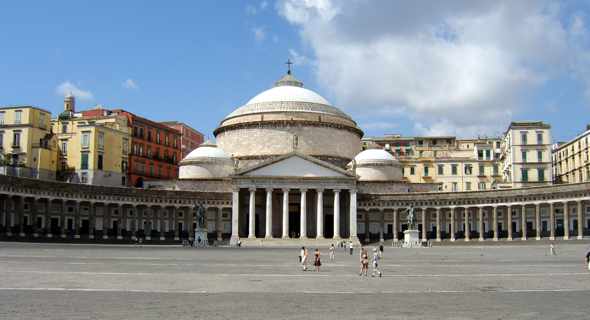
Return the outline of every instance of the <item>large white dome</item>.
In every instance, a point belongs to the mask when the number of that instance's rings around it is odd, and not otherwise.
[[[227,159],[232,158],[225,153],[222,149],[217,147],[213,142],[207,141],[197,148],[189,153],[182,161],[185,162],[204,159],[211,158],[220,158]]]
[[[257,95],[247,102],[247,105],[252,104],[259,103],[284,101],[304,102],[331,105],[328,101],[315,92],[305,88],[293,86],[280,86],[278,87],[274,87],[263,92]]]
[[[357,155],[356,155],[354,159],[358,162],[363,161],[371,161],[375,160],[380,161],[395,161],[396,159],[388,152],[384,150],[380,149],[369,149],[363,151]]]

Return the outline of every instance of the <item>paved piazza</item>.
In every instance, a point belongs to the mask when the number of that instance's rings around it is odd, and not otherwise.
[[[357,272],[358,250],[351,256],[338,249],[335,263],[327,262],[327,251],[323,250],[324,264],[321,273],[301,271],[297,263],[298,249],[228,249],[195,249],[159,246],[117,246],[15,243],[0,243],[0,319],[313,319],[578,319],[589,319],[590,273],[583,266],[583,257],[589,244],[557,244],[558,256],[548,256],[547,245],[448,246],[425,249],[402,249],[386,248],[383,264],[384,278],[360,278]]]

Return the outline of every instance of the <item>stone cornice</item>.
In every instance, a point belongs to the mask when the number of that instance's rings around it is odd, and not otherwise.
[[[219,126],[213,133],[216,138],[221,133],[228,130],[246,129],[255,128],[278,128],[298,126],[325,127],[340,129],[352,132],[362,138],[363,134],[363,131],[356,127],[338,123],[303,120],[265,120],[261,121],[255,121]]]

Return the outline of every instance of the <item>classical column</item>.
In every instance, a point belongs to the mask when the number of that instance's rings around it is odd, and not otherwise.
[[[349,213],[350,221],[350,239],[355,241],[358,237],[357,232],[357,191],[356,189],[352,189],[351,191],[350,189],[350,215]]]
[[[385,224],[384,220],[385,215],[384,208],[381,208],[380,213],[381,213],[380,218],[380,242],[384,242],[384,224]]]
[[[427,231],[426,224],[426,220],[427,208],[423,208],[421,209],[422,231],[422,241],[427,241],[428,238],[426,232]]]
[[[340,190],[335,189],[334,192],[334,200],[333,209],[334,213],[333,222],[334,223],[333,230],[334,228],[333,237],[335,239],[340,239]],[[351,216],[352,214],[352,198],[351,200]],[[352,224],[351,226],[351,231],[352,229]],[[356,202],[355,200],[355,204],[356,206]],[[351,217],[351,221],[352,223],[352,219]],[[356,230],[356,226],[355,224],[355,228]],[[355,220],[356,222],[356,217]]]
[[[583,201],[579,200],[577,202],[577,226],[578,232],[577,239],[579,240],[583,239],[583,231],[584,227],[583,214],[583,209],[582,202]]]
[[[266,217],[265,221],[266,225],[265,231],[265,238],[267,239],[271,239],[272,237],[272,195],[273,189],[271,188],[267,188],[266,191]]]
[[[512,235],[512,207],[513,206],[509,205],[506,208],[506,213],[507,227],[508,233],[507,240],[509,241],[513,240]]]
[[[282,212],[282,238],[285,239],[289,239],[289,189],[285,188],[286,189],[282,189],[283,193]]]
[[[483,212],[483,207],[479,207],[477,208],[478,212],[478,221],[479,227],[478,225],[479,235],[479,241],[484,241],[484,233],[485,233],[483,221],[484,217]]]
[[[570,207],[568,202],[567,201],[563,203],[563,225],[564,231],[563,240],[569,240],[569,219]]]
[[[217,241],[222,241],[223,227],[223,208],[221,207],[219,207],[216,215],[216,219],[215,221],[216,225],[215,229],[216,231]]]
[[[232,225],[230,243],[232,245],[237,245],[239,237],[239,187],[233,187],[232,190]]]
[[[90,201],[89,206],[89,239],[94,239],[95,235],[96,223],[96,212],[95,203]],[[47,208],[46,212],[49,210]]]
[[[440,208],[436,208],[436,240],[437,242],[441,242],[441,233]]]
[[[188,238],[191,240],[193,240],[195,235],[194,224],[195,216],[195,212],[194,207],[190,206],[192,207],[187,207],[187,212],[188,220],[189,220],[187,228],[188,232]]]
[[[102,224],[103,234],[102,238],[104,239],[108,239],[108,231],[110,227],[110,218],[111,214],[110,212],[110,208],[109,204],[105,204],[103,214],[103,222]]]
[[[75,239],[79,239],[80,237],[80,214],[81,216],[80,207],[80,203],[78,200],[75,204],[74,221],[74,237]]]
[[[535,220],[536,236],[536,240],[541,240],[541,228],[540,209],[540,203],[536,203],[535,206]]]
[[[65,221],[66,209],[67,202],[66,200],[62,200],[62,204],[59,223],[61,232],[60,236],[61,238],[65,238],[66,234],[65,235],[66,229],[66,225]]]
[[[555,223],[554,204],[552,201],[549,205],[549,218],[550,236],[550,240],[555,240]]]
[[[317,210],[316,237],[318,239],[323,239],[324,237],[324,223],[323,202],[323,189],[318,189],[316,190],[317,198]]]
[[[171,207],[172,221],[172,229],[174,232],[174,240],[179,240],[178,220],[178,214],[176,205]],[[232,225],[232,232],[233,230],[233,223]]]
[[[306,219],[306,197],[307,189],[300,189],[301,196],[300,199],[300,237],[301,239],[305,239],[307,238]]]
[[[498,220],[497,222],[498,217],[497,206],[493,206],[492,211],[492,220],[493,226],[492,224],[493,230],[493,241],[498,241]]]
[[[397,242],[398,240],[398,212],[402,209],[398,209],[394,208],[393,213],[393,222],[392,220],[393,226],[392,230],[393,236],[393,242]]]
[[[161,206],[160,206],[158,212],[159,210],[159,224],[160,240],[165,240],[166,238],[166,232],[165,221],[167,220],[168,216],[168,211],[165,207]],[[121,213],[122,215],[122,210]]]
[[[465,237],[464,240],[466,241],[470,241],[470,236],[469,217],[469,209],[470,208],[466,207],[464,209],[464,233]]]
[[[256,238],[255,231],[255,196],[256,188],[249,188],[249,227],[248,238]]]
[[[526,210],[526,205],[523,204],[521,207],[522,212],[521,213],[521,240],[527,240],[527,229]]]
[[[24,207],[25,197],[20,197],[19,200],[17,208],[17,212],[19,227],[19,236],[21,237],[25,237],[25,231],[24,233],[25,225],[25,218]]]
[[[455,241],[455,207],[451,207],[450,210],[451,223],[451,228],[450,232],[451,234],[450,241]]]

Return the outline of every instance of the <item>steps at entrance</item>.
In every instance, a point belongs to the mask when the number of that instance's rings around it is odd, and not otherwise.
[[[269,239],[259,238],[253,239],[245,238],[241,238],[241,247],[300,247],[302,246],[315,248],[316,247],[329,247],[331,243],[338,247],[338,246],[341,241],[345,241],[347,243],[351,240],[347,239],[342,239],[338,240],[332,239]],[[354,246],[358,248],[360,245],[359,239],[353,240]]]

